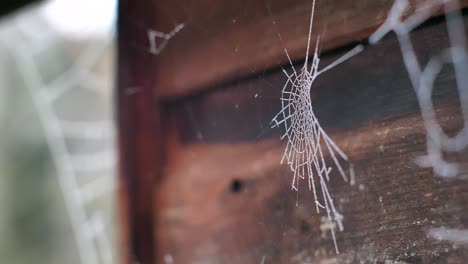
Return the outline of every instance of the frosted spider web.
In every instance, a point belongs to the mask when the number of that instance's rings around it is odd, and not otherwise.
[[[440,0],[426,1],[419,5],[412,15],[403,19],[410,6],[408,0],[396,0],[393,5],[384,24],[368,39],[371,44],[375,44],[390,31],[394,31],[398,39],[405,66],[418,101],[426,132],[426,147],[427,155],[417,158],[416,163],[422,167],[433,168],[434,175],[444,178],[455,178],[467,173],[465,167],[459,162],[447,162],[443,156],[443,152],[461,152],[468,147],[468,62],[467,43],[464,24],[459,1],[455,0]],[[456,83],[460,100],[464,127],[455,136],[449,137],[442,129],[436,118],[432,97],[432,92],[434,88],[434,82],[445,64],[453,64],[455,71]],[[420,64],[410,37],[411,31],[429,19],[435,10],[442,5],[444,9],[449,39],[451,46],[434,55],[424,67]],[[445,240],[459,244],[468,244],[468,230],[444,227],[431,227],[426,234],[436,240]]]
[[[147,35],[149,43],[149,52],[154,55],[159,55],[167,45],[168,44],[170,39],[173,37],[180,31],[184,28],[184,24],[182,23],[176,25],[173,30],[168,33],[163,32],[150,29],[147,30]],[[159,38],[161,41],[160,43],[158,40]]]
[[[13,21],[15,34],[1,35],[0,42],[3,48],[8,50],[14,61],[28,91],[39,117],[56,172],[57,179],[64,199],[81,263],[87,264],[114,263],[113,254],[113,244],[111,243],[109,227],[113,221],[107,208],[97,208],[95,204],[97,199],[103,196],[112,194],[114,190],[113,168],[115,164],[114,151],[112,144],[103,146],[98,150],[87,153],[76,153],[70,145],[70,141],[78,141],[82,144],[91,143],[99,146],[98,142],[114,138],[114,130],[112,122],[108,119],[99,121],[81,120],[62,120],[56,101],[75,89],[86,89],[98,96],[103,96],[102,91],[105,82],[100,75],[92,70],[100,60],[105,51],[110,48],[110,39],[98,44],[91,42],[75,61],[73,65],[52,81],[47,81],[41,72],[39,64],[35,61],[35,57],[53,48],[53,43],[59,41],[60,37],[48,30],[37,31],[33,20],[28,21],[26,16],[20,16]],[[73,106],[86,107],[86,105],[77,105]],[[88,180],[83,183],[83,177]]]
[[[363,46],[359,45],[323,69],[319,70],[319,59],[318,50],[320,38],[318,36],[310,69],[308,65],[309,52],[315,8],[315,0],[312,5],[306,55],[303,67],[298,72],[294,67],[286,49],[285,52],[293,71],[291,75],[283,69],[287,79],[282,91],[281,100],[282,109],[272,120],[272,127],[284,126],[285,132],[281,138],[287,141],[281,163],[286,162],[293,173],[292,189],[299,192],[299,180],[307,178],[309,189],[313,191],[317,214],[321,208],[326,210],[336,253],[339,253],[335,232],[336,224],[341,232],[343,229],[342,216],[335,207],[333,199],[328,189],[331,172],[333,167],[328,165],[325,158],[327,152],[331,157],[335,166],[344,180],[348,182],[348,176],[339,159],[349,164],[350,181],[353,186],[355,181],[353,166],[348,157],[327,134],[321,126],[313,110],[310,93],[314,81],[321,74],[337,66],[363,50]],[[321,199],[318,195],[318,187],[322,193]],[[319,187],[316,186],[315,180],[318,180]]]
[[[410,78],[412,86],[417,96],[427,135],[426,139],[427,155],[417,159],[417,163],[423,167],[431,167],[436,175],[442,177],[454,177],[464,173],[462,164],[444,161],[443,152],[462,152],[468,145],[468,60],[466,37],[459,2],[455,0],[448,0],[425,1],[417,8],[415,13],[403,20],[404,13],[410,8],[408,0],[396,0],[385,22],[369,39],[370,43],[375,44],[390,31],[394,31],[398,39],[400,46],[405,66]],[[453,64],[455,70],[456,82],[459,95],[464,123],[463,129],[453,137],[449,137],[442,129],[436,119],[432,99],[432,94],[435,79],[444,65],[449,63]],[[452,46],[443,50],[429,60],[425,67],[421,66],[412,43],[410,36],[412,30],[427,20],[440,5],[444,6],[449,39]]]

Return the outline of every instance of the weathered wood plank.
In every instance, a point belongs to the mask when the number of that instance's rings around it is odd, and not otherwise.
[[[264,257],[266,263],[377,263],[464,263],[468,257],[467,247],[436,240],[427,235],[429,228],[443,226],[468,229],[468,182],[465,178],[446,181],[434,176],[431,170],[418,167],[413,159],[425,153],[425,132],[417,102],[402,61],[399,47],[395,38],[389,36],[380,45],[369,47],[361,54],[319,78],[312,90],[313,103],[319,119],[331,136],[355,164],[357,179],[356,187],[346,184],[335,174],[330,183],[336,204],[344,216],[345,231],[337,234],[341,254],[335,254],[332,240],[320,215],[316,215],[312,192],[308,191],[304,180],[296,207],[296,193],[290,190],[291,174],[287,166],[279,164],[284,146],[278,139],[282,131],[270,129],[268,123],[280,108],[279,97],[285,78],[281,70],[257,76],[167,104],[169,119],[163,124],[169,135],[163,176],[154,193],[154,238],[159,244],[155,247],[157,262],[169,256],[177,263],[260,263]],[[462,127],[453,71],[447,67],[440,75],[433,95],[439,120],[451,135]],[[435,23],[412,34],[422,62],[448,45],[443,23]],[[331,54],[323,59],[324,66],[339,54]],[[466,152],[459,157],[466,162]]]
[[[185,28],[170,40],[169,44],[159,56],[152,73],[157,76],[156,83],[158,97],[173,97],[195,93],[217,84],[260,73],[276,68],[287,63],[284,48],[288,50],[293,60],[303,60],[306,48],[311,7],[311,0],[222,1],[204,0],[163,0],[147,7],[153,12],[151,24],[139,24],[135,29],[146,38],[146,30],[153,29],[168,32],[178,23],[185,22]],[[366,39],[385,19],[394,0],[368,0],[350,1],[331,0],[327,1],[317,1],[313,40],[320,34],[322,52]],[[468,1],[462,0],[462,6],[468,5]],[[138,47],[147,50],[148,45]],[[421,1],[411,1],[416,3]]]
[[[162,111],[161,106],[153,101],[153,93],[155,89],[152,71],[154,64],[154,57],[148,56],[147,52],[134,46],[144,45],[146,39],[135,30],[135,22],[147,20],[152,16],[147,7],[147,2],[126,0],[119,0],[118,38],[118,54],[117,85],[116,97],[117,105],[118,140],[119,156],[119,174],[120,228],[119,254],[121,263],[131,264],[136,263],[154,263],[153,257],[156,244],[153,238],[152,232],[155,220],[153,216],[153,186],[159,177],[162,166],[163,129],[161,125]]]

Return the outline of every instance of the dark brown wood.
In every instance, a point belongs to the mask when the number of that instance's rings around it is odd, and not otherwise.
[[[185,23],[185,28],[177,34],[159,56],[155,67],[157,94],[162,97],[175,97],[194,93],[224,82],[230,81],[271,70],[288,63],[283,49],[287,49],[293,60],[303,60],[305,55],[312,0],[276,0],[254,1],[250,0],[230,1],[196,0],[161,0],[156,2],[152,10],[155,23],[154,29],[168,33],[178,23]],[[385,19],[394,0],[366,0],[352,1],[329,0],[325,1],[317,1],[316,15],[314,25],[313,42],[319,34],[321,38],[321,50],[326,51],[366,39]],[[140,34],[145,36],[147,28],[141,24]],[[461,5],[468,6],[468,1],[462,0]],[[416,3],[422,1],[410,1]]]
[[[153,100],[153,94],[156,89],[154,82],[154,65],[155,57],[149,56],[146,50],[140,48],[146,44],[146,36],[134,28],[142,24],[151,25],[151,13],[146,2],[126,0],[121,0],[119,4],[118,37],[117,103],[117,110],[120,183],[119,188],[121,236],[119,250],[121,262],[130,264],[137,263],[154,263],[153,259],[154,249],[157,245],[153,239],[152,231],[155,222],[152,209],[153,186],[160,174],[162,166],[163,128],[161,124],[162,111],[160,105]]]

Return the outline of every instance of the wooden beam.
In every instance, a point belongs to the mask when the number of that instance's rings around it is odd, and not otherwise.
[[[193,94],[218,84],[261,73],[288,64],[284,49],[288,51],[294,61],[304,60],[308,31],[312,0],[278,0],[254,1],[250,0],[228,1],[198,0],[162,0],[155,2],[154,6],[148,6],[152,13],[152,24],[139,23],[135,29],[142,37],[146,37],[146,31],[150,29],[168,32],[178,23],[185,23],[185,28],[176,35],[159,55],[152,73],[156,76],[157,96],[167,98]],[[334,0],[322,1],[318,0],[313,32],[313,42],[319,34],[321,38],[320,50],[323,52],[366,39],[385,19],[394,0],[368,0],[346,1]],[[462,0],[462,6],[468,5],[468,0]],[[148,50],[148,44],[138,48]]]
[[[148,21],[152,15],[147,7],[148,2],[125,0],[120,0],[119,5],[118,34],[118,49],[117,88],[116,92],[119,159],[119,185],[120,219],[119,223],[121,228],[119,246],[120,262],[127,264],[139,263],[144,264],[154,263],[153,259],[155,244],[152,232],[154,223],[152,199],[154,184],[161,175],[163,151],[163,135],[164,131],[161,125],[163,115],[161,106],[153,100],[153,93],[156,89],[152,72],[154,65],[154,57],[148,55],[145,51],[134,48],[133,44],[144,45],[145,38],[140,35],[134,28],[138,21]]]

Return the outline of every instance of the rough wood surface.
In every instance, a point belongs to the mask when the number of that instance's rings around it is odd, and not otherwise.
[[[276,0],[254,1],[250,0],[230,1],[196,0],[162,0],[155,2],[154,6],[146,6],[153,10],[152,23],[138,25],[139,34],[146,36],[146,29],[152,29],[168,32],[178,23],[185,23],[185,28],[170,40],[169,44],[159,56],[155,67],[157,94],[162,97],[173,97],[190,94],[212,87],[216,83],[226,82],[271,70],[287,63],[284,48],[288,50],[293,60],[303,60],[306,48],[311,7],[311,0]],[[321,50],[326,51],[366,39],[385,19],[394,0],[368,0],[350,1],[332,0],[322,1],[318,0],[317,4],[313,40],[319,33],[321,37]],[[461,5],[468,6],[468,1],[463,0]],[[422,1],[410,1],[416,3]]]
[[[468,228],[468,181],[463,178],[448,181],[435,177],[431,170],[418,167],[413,159],[425,153],[425,132],[415,96],[405,71],[397,41],[388,37],[382,44],[366,48],[365,52],[319,78],[312,92],[314,106],[319,119],[325,128],[355,164],[357,179],[356,186],[346,185],[337,174],[331,181],[332,191],[337,206],[344,216],[345,231],[337,233],[341,253],[336,255],[323,213],[317,216],[312,194],[304,181],[298,197],[299,206],[296,206],[296,193],[290,190],[291,174],[287,166],[279,164],[284,146],[278,139],[282,131],[269,129],[269,121],[279,109],[279,95],[285,78],[281,70],[260,75],[168,104],[169,120],[165,124],[169,137],[165,152],[167,156],[162,179],[155,188],[154,199],[155,227],[154,232],[156,260],[161,263],[169,256],[177,263],[261,263],[262,259],[267,263],[465,263],[468,258],[468,246],[435,240],[427,235],[430,227]],[[447,67],[439,77],[434,95],[439,120],[451,135],[462,126],[453,72]],[[443,23],[435,20],[432,25],[416,32],[412,35],[423,62],[447,44]],[[324,66],[338,55],[333,54],[324,59]]]
[[[120,162],[120,194],[122,232],[121,257],[123,263],[194,263],[316,263],[443,263],[465,263],[468,258],[467,246],[432,239],[426,235],[429,228],[443,226],[468,230],[468,180],[462,177],[448,182],[435,177],[430,169],[419,168],[414,162],[415,158],[425,153],[425,133],[415,97],[406,74],[397,42],[393,37],[387,38],[380,45],[367,47],[365,52],[317,79],[312,92],[313,101],[319,121],[355,164],[357,179],[357,186],[348,186],[337,177],[332,179],[331,190],[337,205],[344,217],[345,231],[337,234],[341,254],[336,256],[327,226],[315,212],[312,194],[303,183],[296,206],[296,193],[290,190],[291,173],[287,167],[279,164],[284,146],[279,137],[282,131],[269,129],[269,121],[279,109],[279,95],[286,78],[280,70],[262,71],[284,63],[282,48],[287,47],[296,59],[303,58],[309,7],[306,1],[290,2],[225,2],[227,10],[214,1],[173,2],[157,8],[160,2],[121,0],[119,11],[119,61],[117,98]],[[384,19],[383,15],[377,20],[367,17],[368,28],[353,31],[346,26],[358,12],[366,19],[366,13],[379,14],[379,8],[388,8],[390,1],[328,2],[342,7],[338,10],[320,3],[318,10],[335,18],[322,32],[325,50],[357,39],[351,38],[370,30]],[[448,67],[440,76],[434,94],[438,117],[445,130],[452,134],[462,126],[453,73]],[[429,55],[447,46],[443,23],[438,19],[412,35],[423,61],[427,61]],[[174,38],[159,57],[148,54],[146,29],[170,30],[175,22],[187,22],[186,37],[181,33]],[[284,42],[276,43],[277,52],[258,37],[263,29],[270,38],[282,34]],[[216,86],[212,84],[247,75],[251,77]],[[340,53],[332,52],[323,57],[324,66]],[[336,42],[330,35],[335,31],[343,33],[344,40]],[[236,29],[229,13],[232,8],[237,15],[236,22],[243,26]],[[337,19],[342,9],[351,12],[347,20]],[[324,29],[326,24],[319,14],[316,28]],[[167,96],[186,95],[195,91],[199,94],[167,100]],[[278,29],[271,29],[272,17],[277,21]],[[239,41],[228,46],[222,39]],[[466,160],[465,154],[450,158]],[[288,10],[285,16],[278,15],[284,9]],[[265,18],[263,22],[256,21],[257,16]],[[237,44],[239,55],[233,55]],[[263,10],[268,5],[271,12]],[[258,31],[249,31],[250,26]]]

